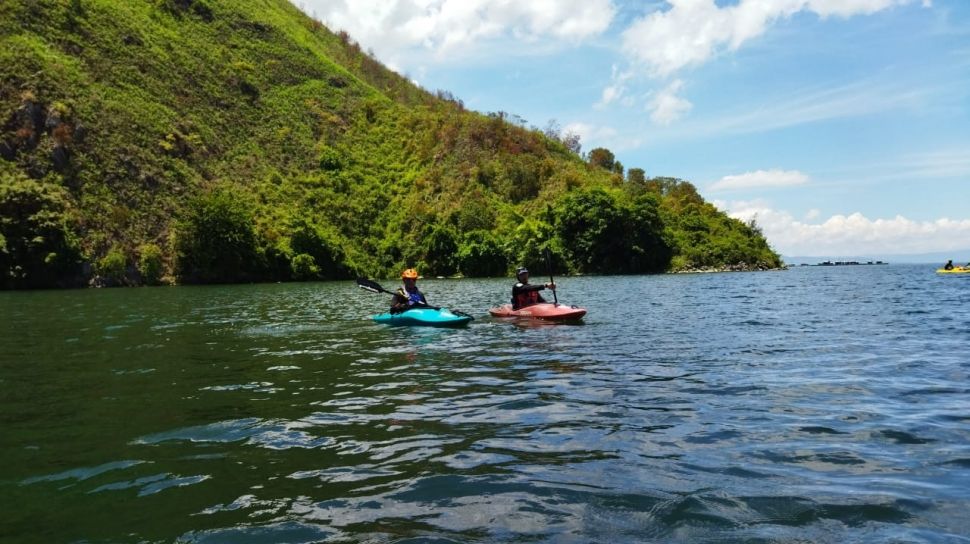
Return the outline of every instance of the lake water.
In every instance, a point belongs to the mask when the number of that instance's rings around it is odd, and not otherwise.
[[[512,280],[430,280],[419,282],[430,302],[470,312],[477,319],[465,330],[391,328],[372,323],[368,316],[384,309],[388,298],[361,291],[352,282],[0,293],[0,542],[134,542],[253,543],[274,542],[970,542],[970,276],[937,276],[932,265],[802,267],[767,273],[558,278],[560,301],[590,309],[582,325],[527,326],[489,318],[487,307],[508,300]]]

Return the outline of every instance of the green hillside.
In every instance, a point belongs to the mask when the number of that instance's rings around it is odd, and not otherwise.
[[[704,201],[687,181],[645,177],[641,168],[624,169],[605,148],[580,155],[575,140],[525,127],[514,115],[470,112],[446,92],[429,93],[379,64],[344,34],[336,35],[283,0],[15,0],[0,3],[0,288],[86,285],[131,285],[172,281],[191,283],[310,279],[393,274],[404,266],[417,266],[424,275],[505,275],[518,263],[537,265],[542,248],[552,249],[559,270],[580,273],[634,273],[730,264],[775,267],[781,263],[755,226],[732,220]]]

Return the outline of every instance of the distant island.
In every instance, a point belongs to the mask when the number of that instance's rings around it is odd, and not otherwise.
[[[885,265],[890,264],[880,260],[878,261],[868,261],[864,262],[856,261],[826,261],[820,262],[814,265],[804,264],[800,266],[845,266],[868,265]]]

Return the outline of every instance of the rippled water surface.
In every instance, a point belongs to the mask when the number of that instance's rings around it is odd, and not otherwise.
[[[0,542],[290,542],[970,542],[970,277],[937,277],[928,265],[793,268],[787,272],[559,279],[561,301],[590,309],[582,325],[527,326],[489,318],[485,309],[508,298],[510,280],[423,280],[429,301],[470,312],[477,319],[465,330],[390,328],[370,322],[368,315],[384,309],[387,297],[361,292],[352,282],[21,293],[0,293]]]

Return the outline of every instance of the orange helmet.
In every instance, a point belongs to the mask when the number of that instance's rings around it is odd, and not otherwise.
[[[413,268],[409,268],[402,272],[402,278],[407,279],[418,279],[418,274],[417,270]]]

